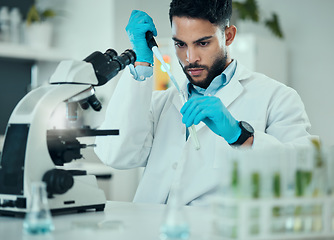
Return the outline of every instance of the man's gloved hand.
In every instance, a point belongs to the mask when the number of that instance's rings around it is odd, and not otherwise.
[[[236,142],[240,135],[241,131],[238,121],[234,118],[223,104],[219,98],[212,96],[204,96],[202,97],[192,98],[184,104],[184,105],[181,109],[181,114],[183,115],[182,122],[188,127],[194,124],[197,125],[202,120],[212,131],[218,135],[223,137],[229,144]]]
[[[147,62],[153,65],[153,54],[152,50],[148,47],[145,35],[147,31],[151,31],[155,37],[157,35],[157,31],[153,22],[152,18],[146,13],[142,11],[137,10],[133,10],[129,19],[128,25],[126,27],[126,31],[137,57],[137,62]]]

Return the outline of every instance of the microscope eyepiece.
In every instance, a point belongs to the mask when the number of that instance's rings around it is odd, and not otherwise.
[[[110,57],[111,60],[115,59],[118,55],[118,53],[113,49],[109,49],[105,52],[105,56],[106,54],[109,58]]]
[[[118,56],[116,51],[112,49],[108,49],[104,54],[98,51],[93,53],[83,60],[90,63],[94,66],[93,67],[98,81],[97,87],[103,85],[118,74],[118,72],[124,69],[127,65],[132,64],[136,61],[136,55],[134,51],[130,49],[128,49]]]

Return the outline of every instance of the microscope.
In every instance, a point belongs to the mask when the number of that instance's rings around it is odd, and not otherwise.
[[[22,216],[26,213],[31,201],[31,183],[38,181],[45,181],[49,206],[52,213],[80,212],[89,210],[104,211],[106,199],[104,192],[98,188],[95,175],[86,175],[86,171],[61,169],[61,166],[74,160],[82,158],[80,151],[87,144],[81,144],[77,138],[91,136],[119,135],[119,130],[99,130],[88,128],[73,128],[57,129],[49,127],[49,121],[54,111],[60,103],[65,103],[67,108],[67,118],[71,121],[76,121],[78,108],[86,109],[90,107],[100,112],[101,104],[95,95],[94,87],[103,85],[115,76],[129,64],[133,64],[137,58],[133,50],[128,49],[118,56],[117,52],[110,48],[104,53],[94,52],[82,61],[67,60],[60,62],[50,80],[48,85],[40,87],[28,93],[17,105],[12,113],[7,126],[2,154],[0,161],[0,215],[15,216]]]

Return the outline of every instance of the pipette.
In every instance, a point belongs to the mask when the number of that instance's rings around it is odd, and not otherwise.
[[[169,76],[174,85],[179,93],[181,99],[183,105],[187,100],[185,93],[180,88],[176,80],[173,75],[170,71],[166,63],[163,58],[161,53],[151,31],[147,31],[149,32],[146,32],[146,38],[148,45],[152,50],[156,57],[161,63]],[[194,145],[196,150],[200,150],[200,143],[198,139],[196,129],[194,125],[188,127],[189,133]]]

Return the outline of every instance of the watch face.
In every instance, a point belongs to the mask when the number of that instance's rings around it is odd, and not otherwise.
[[[247,131],[251,133],[255,132],[254,131],[253,127],[249,124],[246,122],[242,121],[240,122],[243,128]]]

